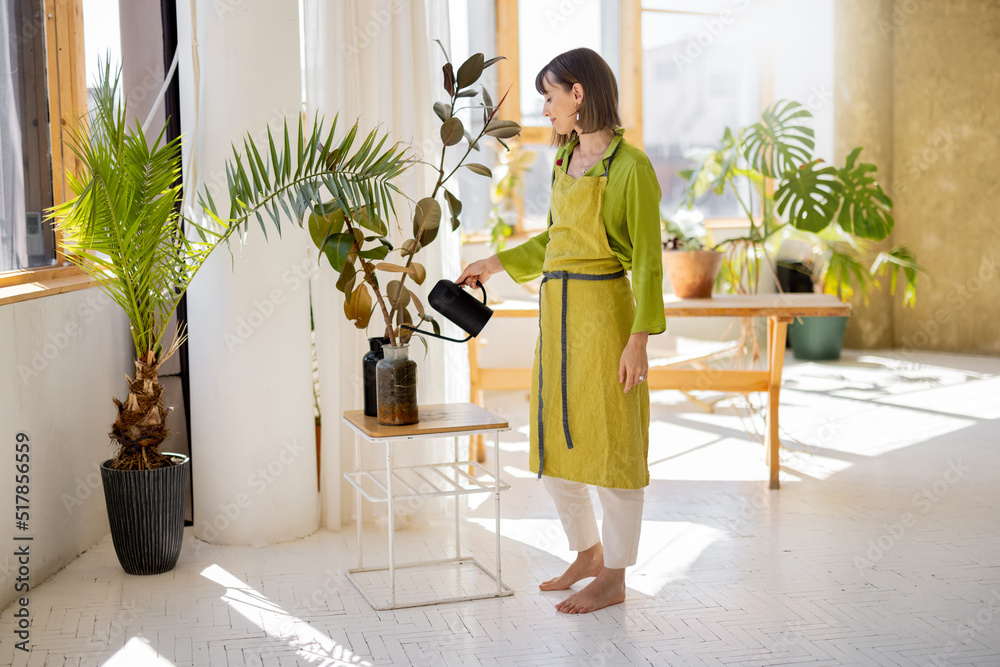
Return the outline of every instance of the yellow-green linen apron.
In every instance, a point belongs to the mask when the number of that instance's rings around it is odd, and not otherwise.
[[[539,297],[539,336],[536,346],[530,398],[531,429],[529,466],[534,473],[610,488],[637,489],[649,485],[648,460],[649,386],[643,381],[625,393],[619,379],[619,362],[631,332],[635,309],[634,296],[622,265],[611,249],[603,219],[604,191],[616,148],[603,175],[572,178],[561,167],[554,170],[550,208],[549,235],[543,266],[543,277]]]

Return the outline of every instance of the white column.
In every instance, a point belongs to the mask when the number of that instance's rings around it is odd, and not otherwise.
[[[311,387],[307,236],[292,220],[284,221],[281,238],[268,221],[267,240],[254,220],[244,247],[234,240],[232,257],[225,247],[216,251],[193,282],[188,299],[190,347],[192,447],[195,535],[213,543],[258,545],[296,538],[315,532],[319,524],[316,459]],[[248,130],[259,143],[266,140],[265,126],[277,128],[284,117],[294,126],[301,108],[298,6],[296,0],[195,0],[178,2],[186,188],[208,183],[219,206],[228,211],[224,165],[231,152],[230,143],[239,145]]]

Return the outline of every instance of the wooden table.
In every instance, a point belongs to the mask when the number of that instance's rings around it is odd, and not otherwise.
[[[419,405],[419,422],[411,425],[389,426],[379,424],[377,418],[365,415],[363,410],[346,411],[341,420],[355,432],[355,463],[353,472],[344,473],[344,477],[356,490],[358,567],[348,570],[347,576],[374,609],[384,610],[513,595],[513,590],[501,581],[500,528],[500,492],[511,487],[499,477],[499,432],[511,430],[508,421],[473,403]],[[396,502],[431,497],[455,497],[455,558],[396,564],[395,556],[394,506]],[[461,555],[459,496],[482,492],[493,493],[495,504],[495,574],[472,556]],[[473,575],[480,577],[484,574],[494,583],[489,590],[463,594],[458,589],[424,595],[410,593],[402,600],[397,599],[396,575],[398,569],[422,567],[455,568],[456,572],[450,579],[458,581],[464,566],[471,566]],[[388,507],[388,565],[364,568],[362,541],[362,499],[375,503],[386,502]],[[403,440],[454,437],[454,461],[403,467],[393,466],[393,445]],[[478,462],[459,460],[459,436],[493,433],[495,444],[494,470],[490,471]],[[361,439],[373,443],[385,443],[385,468],[381,470],[360,470]],[[377,601],[356,575],[387,572],[389,580],[387,599]],[[449,582],[439,583],[444,591]]]
[[[672,294],[664,295],[665,317],[767,317],[767,370],[697,369],[649,368],[647,381],[651,390],[676,389],[685,391],[698,390],[711,390],[737,393],[767,391],[769,396],[765,441],[765,462],[770,468],[769,489],[779,489],[778,424],[779,396],[788,322],[798,317],[846,316],[850,314],[850,307],[831,294],[789,294],[717,295],[709,299],[679,299]],[[482,368],[479,364],[479,344],[474,337],[469,343],[472,400],[481,404],[483,390],[514,390],[531,389],[531,368]],[[516,302],[508,306],[501,304],[494,306],[494,317],[525,317],[538,319],[538,303]]]

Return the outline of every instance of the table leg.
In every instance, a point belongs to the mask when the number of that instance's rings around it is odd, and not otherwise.
[[[499,431],[494,431],[494,459],[495,467],[494,484],[495,506],[495,533],[496,537],[495,552],[497,595],[501,595],[501,563],[500,540],[500,489],[499,485],[500,479],[500,466]]]
[[[765,442],[766,448],[766,456],[770,471],[769,489],[780,489],[779,478],[780,463],[779,458],[779,414],[780,392],[788,320],[783,318],[768,317],[768,348],[769,370],[768,409],[767,417]]]
[[[484,408],[484,403],[481,376],[479,366],[479,342],[477,338],[472,338],[468,344],[470,368],[470,401]],[[469,447],[469,460],[481,463],[485,463],[485,451],[482,434],[478,433],[470,436]],[[474,468],[470,464],[468,472],[471,476],[474,472]]]
[[[358,567],[360,570],[363,566],[362,531],[362,497],[360,489],[356,489],[356,508],[355,508],[357,528]],[[354,438],[355,446],[355,458],[354,472],[357,473],[360,469],[360,436],[356,433]],[[358,482],[360,485],[360,478]]]
[[[455,557],[460,559],[460,511],[462,499],[462,495],[455,495]],[[454,442],[454,452],[456,464],[462,460],[459,457],[459,437],[455,435]],[[456,484],[459,484],[459,473],[456,467],[455,472]]]
[[[391,607],[396,607],[395,567],[394,560],[394,510],[392,480],[392,441],[386,441],[387,494],[389,545],[389,565],[391,596]]]

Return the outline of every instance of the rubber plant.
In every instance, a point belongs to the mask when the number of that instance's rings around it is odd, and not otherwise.
[[[504,57],[486,59],[482,53],[473,54],[455,71],[446,52],[442,83],[449,101],[433,103],[433,111],[440,120],[441,153],[436,164],[424,161],[398,142],[383,151],[388,135],[373,132],[356,148],[357,123],[336,143],[337,116],[324,139],[322,119],[317,115],[312,132],[305,137],[300,119],[297,142],[292,143],[287,126],[277,141],[269,130],[267,144],[259,147],[248,134],[242,151],[236,148],[226,166],[231,207],[226,223],[245,227],[255,217],[263,229],[266,214],[280,231],[282,213],[308,228],[313,244],[340,275],[335,287],[345,295],[344,315],[360,329],[366,329],[376,308],[379,312],[392,346],[408,343],[413,332],[400,325],[419,326],[427,320],[438,334],[441,327],[406,283],[407,277],[420,286],[426,277],[426,268],[414,260],[420,249],[435,241],[443,219],[442,197],[448,208],[452,231],[459,229],[462,201],[444,185],[461,167],[490,178],[493,171],[483,164],[465,161],[485,136],[493,137],[509,150],[504,140],[518,135],[521,129],[517,122],[495,118],[505,97],[495,104],[484,86],[481,90],[482,102],[473,102],[480,94],[474,87],[484,71]],[[437,169],[437,181],[430,194],[415,201],[411,236],[395,248],[386,221],[397,218],[392,193],[403,195],[392,180],[419,162]],[[473,137],[457,114],[464,99],[482,114],[483,126]],[[453,169],[445,170],[446,151],[464,142],[464,152]],[[213,218],[223,222],[207,189],[201,203]]]
[[[877,182],[877,166],[860,160],[861,147],[853,148],[842,167],[835,167],[814,156],[814,131],[807,125],[812,113],[796,101],[779,100],[763,112],[760,120],[735,132],[727,127],[717,148],[707,154],[696,168],[679,172],[687,181],[686,202],[689,209],[697,199],[710,192],[716,195],[732,192],[747,219],[749,230],[746,236],[722,241],[713,248],[726,248],[728,281],[732,290],[757,292],[762,257],[771,266],[771,256],[784,239],[804,240],[812,244],[813,278],[818,290],[849,299],[857,286],[865,296],[879,275],[890,272],[890,291],[895,294],[898,274],[904,278],[903,305],[914,305],[918,267],[914,254],[902,245],[879,253],[867,268],[862,263],[871,243],[886,239],[893,229],[892,201]],[[742,194],[737,184],[740,178],[746,179],[748,190]],[[754,194],[760,203],[758,215],[753,214]]]

